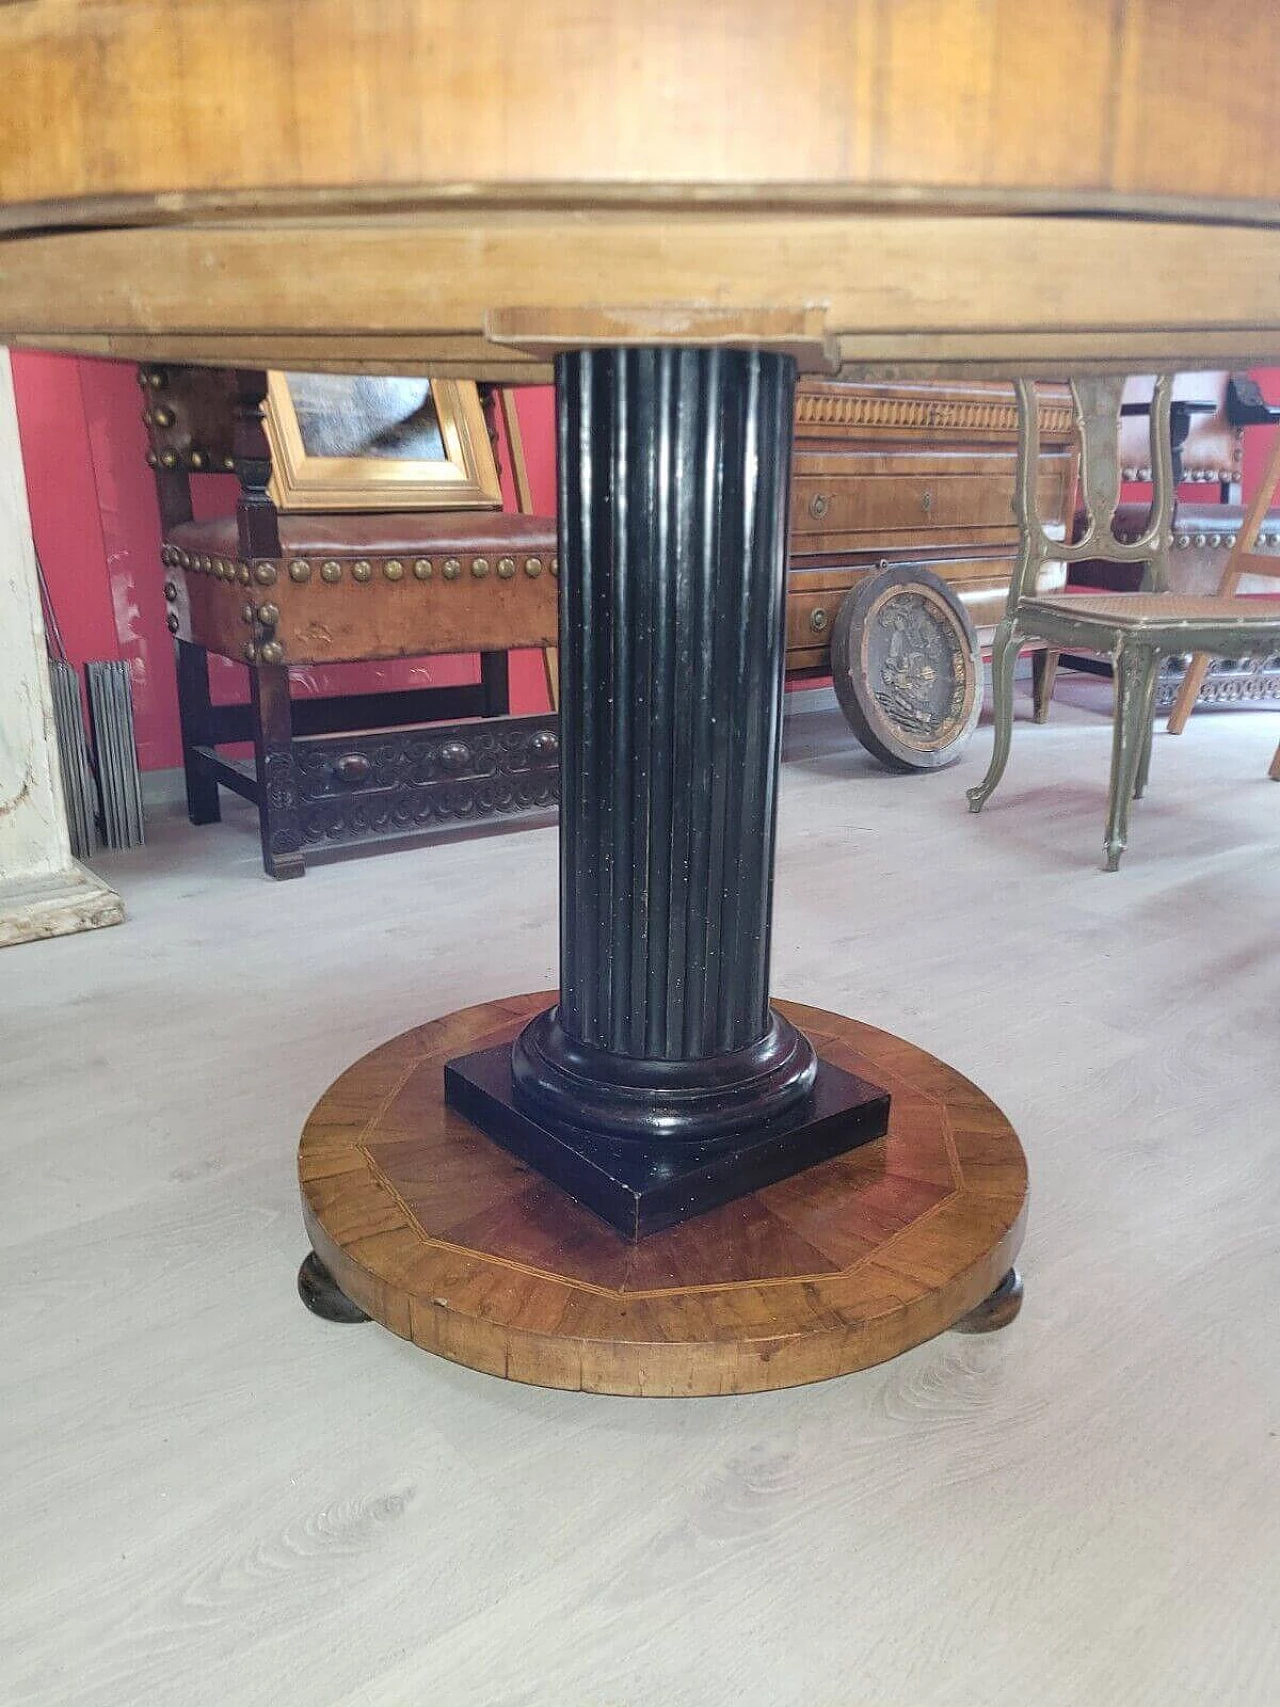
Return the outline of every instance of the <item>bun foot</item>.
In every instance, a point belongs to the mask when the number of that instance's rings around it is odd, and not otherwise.
[[[357,1323],[369,1321],[369,1316],[340,1289],[331,1274],[313,1251],[307,1257],[300,1266],[297,1281],[299,1294],[303,1302],[312,1313],[328,1321],[343,1323]]]
[[[984,1301],[954,1324],[954,1331],[975,1334],[993,1332],[1010,1324],[1019,1313],[1023,1298],[1023,1282],[1017,1270],[1011,1267],[999,1285]]]

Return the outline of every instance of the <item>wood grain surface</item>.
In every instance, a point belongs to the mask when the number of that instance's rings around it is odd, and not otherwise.
[[[1032,11],[1022,0],[749,0],[691,7],[682,0],[494,0],[482,7],[460,0],[148,0],[29,0],[0,8],[0,79],[5,89],[0,191],[12,221],[78,218],[103,219],[87,198],[150,203],[152,218],[180,217],[200,195],[231,203],[264,188],[397,200],[493,197],[542,183],[636,194],[648,188],[701,186],[756,195],[776,185],[874,200],[1020,197],[1029,206],[1134,207],[1161,196],[1231,205],[1280,202],[1280,141],[1271,122],[1280,85],[1280,45],[1265,7],[1239,7],[1216,14],[1210,30],[1198,0],[1039,0]]]
[[[96,354],[240,365],[385,368],[495,378],[546,378],[551,351],[596,342],[736,342],[793,350],[811,372],[922,373],[1245,364],[1280,342],[1280,140],[1269,120],[1280,85],[1280,38],[1255,8],[1205,22],[1193,0],[1045,0],[1031,12],[1016,0],[804,0],[690,7],[672,0],[499,0],[481,9],[462,0],[233,0],[29,1],[0,8],[0,228],[23,236],[0,252],[0,337]]]
[[[555,996],[546,992],[464,1009],[389,1041],[343,1073],[318,1104],[304,1129],[298,1157],[304,1216],[314,1247],[343,1290],[375,1319],[427,1350],[506,1378],[553,1387],[653,1396],[746,1392],[798,1385],[881,1362],[951,1326],[992,1292],[1011,1265],[1022,1235],[1027,1169],[1017,1137],[997,1108],[962,1076],[913,1045],[835,1014],[788,1003],[777,1004],[832,1062],[889,1088],[893,1100],[888,1137],[633,1245],[443,1105],[442,1066],[453,1055],[505,1041]]]
[[[1184,219],[1160,222],[987,215],[967,217],[786,207],[601,209],[589,198],[580,208],[470,208],[405,217],[343,216],[318,223],[280,215],[248,222],[36,234],[0,244],[0,334],[8,341],[118,356],[274,366],[386,368],[508,379],[549,377],[549,360],[487,337],[490,314],[512,306],[545,313],[565,345],[595,336],[601,303],[612,310],[620,342],[652,341],[651,308],[717,299],[722,342],[739,316],[741,342],[760,344],[761,307],[820,303],[806,369],[823,373],[1030,371],[1043,378],[1107,366],[1125,370],[1251,362],[1280,343],[1280,302],[1270,282],[1280,273],[1280,229],[1225,225],[1209,231]],[[697,343],[707,337],[696,315],[682,335],[669,318],[663,341]]]

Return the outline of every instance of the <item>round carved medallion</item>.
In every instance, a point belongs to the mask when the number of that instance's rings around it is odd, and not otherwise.
[[[871,575],[845,598],[834,625],[831,644],[832,679],[845,717],[866,748],[887,767],[900,770],[930,770],[952,764],[960,757],[977,723],[982,703],[982,666],[974,629],[966,611],[944,581],[922,568],[892,568]]]

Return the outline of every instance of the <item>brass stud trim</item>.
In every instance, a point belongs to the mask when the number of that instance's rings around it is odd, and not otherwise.
[[[391,582],[399,582],[404,576],[404,564],[399,560],[393,559],[386,561],[383,565],[382,572],[385,579]]]
[[[413,565],[413,576],[420,581],[431,579],[433,570],[432,561],[428,558],[416,558]]]
[[[368,560],[359,559],[352,565],[352,576],[355,581],[362,584],[370,582],[372,575],[372,566]]]
[[[442,571],[444,578],[448,580],[456,580],[461,572],[461,562],[456,558],[450,558],[445,561]]]
[[[152,410],[144,411],[144,418],[147,418],[159,428],[164,429],[172,428],[175,423],[175,415],[173,410],[167,406],[161,405]]]
[[[553,578],[558,577],[559,569],[559,564],[558,557],[553,557],[550,562],[550,572]]]
[[[254,663],[257,657],[257,648],[251,643],[245,643],[241,649],[241,653],[242,657],[246,663]]]
[[[497,575],[503,579],[510,579],[515,575],[516,567],[514,559],[510,557],[501,557],[497,564]]]
[[[173,581],[169,580],[164,583],[163,590],[163,595],[166,601],[171,603],[176,600],[178,591],[176,584]]]
[[[294,559],[290,565],[289,570],[290,579],[297,583],[306,583],[311,579],[312,569],[310,562],[304,559]]]
[[[237,566],[229,565],[229,569],[232,575],[242,585],[248,585],[250,581],[250,566],[245,563],[241,563]]]
[[[171,634],[176,634],[180,626],[179,616],[174,612],[170,611],[166,618],[166,627]]]
[[[154,449],[149,448],[145,454],[145,460],[148,466],[154,470],[159,467],[159,459],[157,454]]]
[[[168,470],[176,468],[178,461],[177,453],[171,449],[167,449],[161,453],[159,460],[162,467]]]
[[[543,565],[541,559],[534,557],[530,557],[525,560],[524,568],[527,575],[532,578],[539,576],[542,572]]]
[[[284,655],[283,648],[279,642],[273,640],[265,643],[259,649],[259,657],[262,662],[269,665],[282,663]]]
[[[260,605],[257,609],[257,620],[266,627],[274,627],[280,622],[280,609],[274,602],[268,602]]]
[[[203,452],[196,449],[189,450],[188,458],[190,466],[193,470],[198,471],[202,470],[205,466],[206,460]]]
[[[490,567],[486,557],[477,557],[472,560],[471,569],[472,575],[479,580],[488,576]]]
[[[234,472],[235,468],[235,460],[232,455],[224,456],[222,464],[224,471],[229,472]]]
[[[242,608],[242,621],[247,624],[252,624],[254,617],[254,608],[251,602],[246,602]]]
[[[275,584],[277,577],[277,573],[275,565],[269,562],[258,562],[253,567],[253,578],[260,586],[269,586]]]
[[[331,584],[340,581],[342,573],[341,565],[335,560],[326,560],[321,567],[321,578],[327,583]]]

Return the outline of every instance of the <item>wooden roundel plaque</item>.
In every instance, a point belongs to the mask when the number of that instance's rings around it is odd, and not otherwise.
[[[846,597],[837,616],[830,649],[833,681],[845,717],[866,748],[887,767],[900,770],[932,770],[955,763],[967,745],[981,713],[983,677],[981,659],[971,619],[944,580],[921,568],[891,568],[869,576]]]
[[[1007,1276],[1020,1243],[1026,1191],[1026,1164],[1015,1133],[992,1102],[954,1070],[900,1038],[824,1011],[781,1002],[775,1005],[810,1036],[822,1056],[889,1089],[893,1101],[887,1137],[632,1244],[445,1106],[441,1084],[446,1059],[509,1039],[555,995],[543,993],[461,1010],[392,1039],[344,1072],[316,1106],[302,1134],[299,1162],[304,1218],[316,1253],[343,1292],[371,1317],[425,1349],[488,1373],[548,1387],[653,1396],[737,1393],[803,1384],[878,1363],[963,1321],[982,1326],[980,1307]]]

